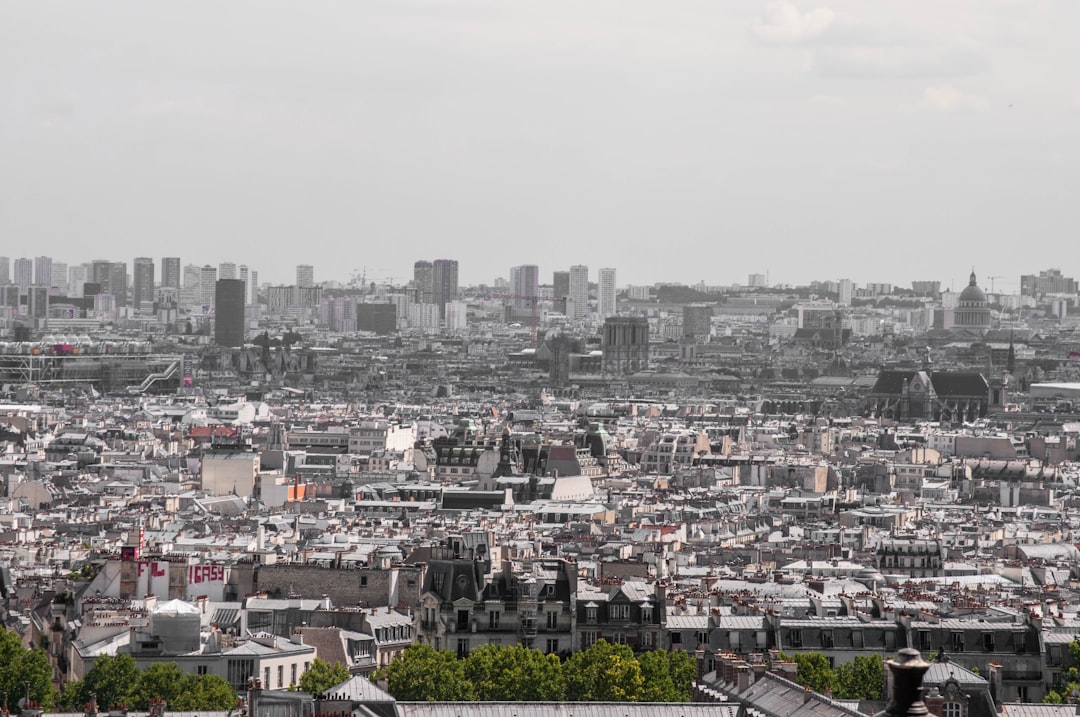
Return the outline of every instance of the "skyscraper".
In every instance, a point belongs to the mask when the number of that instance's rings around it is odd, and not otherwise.
[[[59,289],[66,293],[68,282],[68,268],[67,264],[63,262],[53,261],[51,271],[51,280],[50,287]]]
[[[109,293],[109,283],[112,266],[112,262],[107,260],[93,260],[91,263],[91,274],[87,277],[87,281],[99,285],[101,293]]]
[[[456,298],[458,291],[458,261],[450,259],[437,259],[432,264],[432,300],[439,308],[439,319],[445,319],[445,309],[447,302],[452,301]]]
[[[415,303],[428,304],[433,303],[432,294],[432,273],[433,269],[431,261],[419,260],[414,263],[414,274],[413,279],[416,297]]]
[[[227,279],[238,279],[237,270],[237,264],[230,262],[220,263],[218,269],[218,280]]]
[[[11,283],[10,264],[10,258],[5,256],[6,257],[0,257],[0,285],[6,285]]]
[[[70,267],[68,273],[67,295],[71,297],[80,297],[84,296],[84,286],[86,282],[90,265],[86,264],[78,264]]]
[[[513,307],[521,309],[532,309],[539,294],[539,271],[537,265],[522,265],[511,268],[510,281],[510,289],[512,296]]]
[[[570,289],[570,273],[567,271],[555,271],[553,274],[553,291],[554,309],[560,313],[568,316],[567,305]]]
[[[297,265],[296,270],[296,285],[301,288],[309,288],[314,286],[314,270],[312,265]]]
[[[132,298],[135,308],[141,308],[144,304],[149,308],[153,303],[155,294],[154,277],[154,259],[147,257],[136,257],[133,264],[133,287]]]
[[[239,266],[239,279],[244,282],[244,301],[247,302],[250,294],[250,271],[248,266],[243,264]]]
[[[598,312],[601,318],[606,318],[616,314],[616,270],[613,268],[601,268],[598,272]]]
[[[259,294],[258,271],[252,270],[250,274],[250,304],[259,304]]]
[[[35,257],[34,264],[34,284],[40,286],[51,287],[52,283],[52,261],[51,257],[43,256]]]
[[[161,259],[161,272],[160,279],[162,287],[181,288],[181,265],[179,257],[165,257]]]
[[[588,317],[588,267],[583,265],[575,265],[570,268],[567,314],[569,318],[576,320],[582,320]]]
[[[204,265],[199,271],[200,300],[202,306],[208,309],[214,306],[216,295],[217,269],[210,265]]]
[[[127,266],[126,262],[112,262],[110,266],[108,288],[108,293],[114,296],[117,307],[128,306],[128,279]]]
[[[244,282],[239,279],[218,279],[215,284],[215,310],[214,333],[215,343],[222,346],[236,347],[243,345],[245,334],[244,324],[245,320],[245,309]]]
[[[30,259],[22,258],[17,258],[14,263],[14,278],[13,283],[18,286],[21,292],[25,293],[31,285],[33,281],[33,263]]]

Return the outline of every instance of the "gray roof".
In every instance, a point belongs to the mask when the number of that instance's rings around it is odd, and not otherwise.
[[[398,717],[505,717],[509,715],[519,717],[734,717],[735,705],[687,703],[611,703],[589,702],[585,703],[519,702],[482,702],[474,703],[452,702],[437,703],[397,702]]]

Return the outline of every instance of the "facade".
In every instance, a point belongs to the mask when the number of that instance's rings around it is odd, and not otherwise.
[[[303,288],[310,288],[314,286],[314,269],[312,265],[301,264],[296,266],[296,286]]]
[[[683,305],[683,329],[682,334],[684,338],[693,340],[700,343],[708,343],[711,333],[711,321],[714,307],[710,304],[696,303]]]
[[[41,286],[52,287],[52,259],[47,256],[39,256],[34,259],[34,284]]]
[[[237,347],[243,345],[245,336],[245,310],[244,281],[235,279],[218,279],[215,285],[215,312],[214,333],[215,343],[222,346]]]
[[[438,307],[440,319],[446,319],[446,307],[447,303],[456,299],[458,294],[458,261],[450,259],[437,259],[432,264],[432,300]]]
[[[33,263],[30,259],[24,258],[18,258],[14,260],[13,277],[13,282],[19,289],[24,291],[32,285],[33,281]]]
[[[975,273],[971,272],[969,285],[960,293],[956,308],[952,311],[952,320],[946,328],[951,328],[955,331],[982,336],[990,329],[991,313],[986,297],[982,290],[978,287]]]
[[[1036,298],[1040,298],[1048,294],[1075,294],[1080,292],[1080,286],[1074,278],[1064,276],[1059,269],[1048,269],[1036,275],[1020,275],[1020,287],[1021,295]]]
[[[10,258],[5,256],[0,258],[0,286],[6,285],[11,283],[11,279]]]
[[[553,298],[555,311],[567,315],[567,308],[570,291],[570,272],[566,271],[555,271],[553,274]]]
[[[155,293],[154,262],[152,258],[144,257],[136,257],[133,264],[133,287],[132,296],[133,304],[136,308],[140,308],[144,305],[153,305]]]
[[[238,279],[238,268],[236,264],[232,262],[225,262],[218,265],[218,279]]]
[[[217,269],[210,265],[204,265],[199,271],[199,294],[200,304],[205,307],[213,308],[216,296]]]
[[[605,320],[602,337],[603,369],[604,373],[632,373],[647,369],[649,365],[649,328],[647,319],[643,317],[618,317],[612,316]]]
[[[570,268],[568,293],[567,312],[568,317],[575,320],[583,320],[587,318],[589,313],[589,304],[588,267],[583,265],[575,265]]]
[[[598,313],[601,318],[605,318],[615,315],[617,311],[616,300],[616,270],[613,268],[602,268],[598,270]]]
[[[533,309],[539,295],[539,268],[535,265],[523,265],[510,268],[510,287],[512,304],[515,308],[527,310]]]
[[[937,577],[943,574],[943,561],[942,546],[940,540],[931,540],[908,538],[889,538],[881,541],[877,549],[878,570],[885,575],[904,575],[912,578]]]
[[[431,261],[419,260],[414,263],[413,274],[413,279],[415,294],[415,303],[424,304],[429,304],[433,303],[433,269]]]
[[[397,328],[397,305],[393,303],[361,303],[356,306],[356,328],[360,331],[368,331],[383,335],[393,334]]]
[[[179,289],[181,285],[180,281],[181,277],[181,263],[179,257],[163,257],[161,260],[161,286]]]
[[[121,307],[129,305],[128,278],[127,266],[126,262],[112,262],[109,270],[108,293],[115,297],[116,305]]]

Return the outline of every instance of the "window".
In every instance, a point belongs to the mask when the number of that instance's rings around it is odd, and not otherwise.
[[[698,645],[709,645],[709,633],[706,631],[699,631],[695,633],[696,639]]]
[[[682,634],[678,632],[671,632],[671,641],[673,645],[681,645],[682,641]]]
[[[802,647],[802,639],[801,630],[796,629],[790,631],[788,641],[791,647],[800,648]]]
[[[929,630],[921,630],[918,632],[919,640],[919,648],[923,651],[931,650],[931,634]]]
[[[587,648],[591,646],[597,642],[598,636],[596,631],[582,631],[582,637],[583,647]]]
[[[197,668],[197,675],[206,675],[207,673],[207,666],[205,665],[198,665]]]
[[[557,629],[558,625],[558,619],[559,613],[555,611],[548,611],[546,614],[546,625],[548,630],[553,630]]]
[[[833,632],[830,630],[824,630],[821,634],[821,645],[823,649],[832,649],[834,646]]]
[[[651,648],[655,646],[655,633],[648,631],[643,634],[642,639],[644,647]]]
[[[362,587],[366,587],[368,583],[368,578],[366,575],[362,575],[361,577],[360,575],[360,586]]]
[[[629,605],[623,604],[625,605],[609,605],[609,618],[613,620],[625,620],[629,619]]]
[[[297,684],[297,663],[292,663],[290,670],[290,686],[293,686]]]
[[[264,670],[264,678],[263,685],[265,689],[270,689],[271,681],[271,669],[268,665]]]
[[[440,572],[433,574],[432,579],[433,588],[437,592],[441,592],[443,589],[445,578],[445,574]]]
[[[597,618],[597,609],[594,605],[586,608],[586,620],[589,622],[596,622]]]
[[[651,605],[647,605],[642,607],[642,614],[641,621],[644,623],[651,623],[653,619],[653,613]]]
[[[617,632],[612,635],[612,644],[619,645],[626,645],[626,638],[625,633]]]
[[[501,613],[498,611],[492,611],[488,613],[489,619],[489,629],[496,630],[494,629],[499,629],[500,619]]]
[[[942,717],[961,717],[962,711],[962,705],[958,702],[945,702],[942,707]]]
[[[964,638],[962,632],[953,632],[951,635],[951,644],[953,652],[964,652]]]
[[[990,652],[994,651],[994,634],[989,632],[983,634],[983,644],[984,650]]]
[[[457,657],[462,659],[468,657],[469,651],[469,640],[466,638],[459,638],[457,642]]]
[[[546,642],[546,653],[551,654],[558,653],[559,649],[559,643],[558,639],[548,639]]]

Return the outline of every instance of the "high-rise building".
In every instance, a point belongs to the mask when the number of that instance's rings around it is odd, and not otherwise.
[[[842,306],[850,306],[854,291],[854,283],[849,279],[842,279],[839,281],[838,292],[839,304]]]
[[[768,274],[753,273],[748,275],[748,286],[752,288],[763,288],[768,286]]]
[[[208,309],[214,307],[216,298],[217,269],[210,265],[204,265],[199,272],[199,280],[201,303],[202,306]]]
[[[244,325],[245,309],[244,282],[238,279],[220,279],[215,282],[215,310],[214,333],[215,343],[222,346],[236,347],[243,345],[245,334]]]
[[[588,298],[589,294],[588,283],[588,267],[583,265],[575,265],[570,268],[569,275],[569,288],[567,312],[568,317],[575,320],[582,320],[588,317]]]
[[[51,257],[45,256],[39,256],[34,259],[34,284],[39,286],[52,287],[52,261]]]
[[[84,287],[87,280],[88,272],[90,268],[88,264],[72,265],[68,271],[68,281],[66,294],[70,297],[80,297],[84,296]]]
[[[30,259],[24,258],[17,258],[14,263],[14,278],[13,282],[24,294],[33,283],[33,263]]]
[[[0,258],[0,285],[6,285],[11,283],[10,262],[10,258],[5,256]]]
[[[116,301],[116,306],[120,307],[128,305],[128,283],[127,262],[112,262],[110,266],[108,289],[108,293],[114,296]]]
[[[539,268],[535,265],[522,265],[511,268],[510,279],[510,291],[512,295],[512,304],[515,308],[524,309],[533,309],[539,295]]]
[[[250,272],[247,265],[239,265],[239,279],[244,282],[245,288],[245,302],[247,302],[250,294],[250,287],[249,283],[250,277]]]
[[[161,267],[160,282],[162,287],[181,288],[181,265],[179,257],[163,257],[161,260]]]
[[[237,264],[230,262],[225,262],[218,265],[218,280],[227,279],[238,279]]]
[[[112,267],[112,262],[107,260],[92,260],[90,274],[86,280],[101,287],[101,293],[108,293],[109,289],[109,283]]]
[[[415,295],[415,303],[425,304],[429,304],[433,303],[432,295],[433,287],[433,269],[431,261],[419,260],[414,263],[414,270],[413,279]]]
[[[616,314],[616,270],[613,268],[602,268],[598,270],[598,312],[601,318],[606,318]]]
[[[133,264],[133,283],[132,300],[135,308],[141,308],[145,305],[148,309],[153,303],[155,294],[154,259],[147,257],[136,257]]]
[[[305,265],[297,265],[296,270],[296,285],[301,288],[309,288],[314,286],[314,271],[313,266],[304,264]]]
[[[570,290],[570,272],[566,271],[555,271],[553,274],[553,298],[555,311],[568,316],[567,306]]]
[[[50,287],[58,289],[65,293],[68,285],[68,268],[67,264],[63,262],[53,261],[52,263]]]
[[[250,274],[250,303],[254,305],[259,303],[259,294],[258,271],[252,270]]]
[[[683,337],[693,339],[698,342],[707,342],[711,334],[711,318],[713,314],[713,308],[711,304],[696,303],[683,305]]]
[[[457,297],[458,289],[458,261],[450,259],[437,259],[432,264],[432,300],[439,308],[439,319],[445,319],[445,309],[447,302],[452,301]]]

